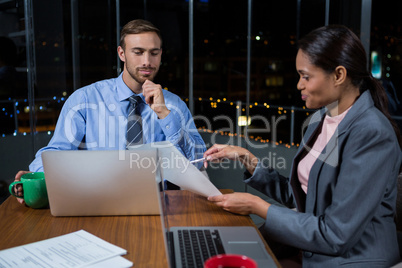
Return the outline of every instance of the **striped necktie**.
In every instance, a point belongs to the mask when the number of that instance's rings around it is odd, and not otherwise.
[[[128,116],[126,139],[127,143],[127,147],[133,145],[143,144],[142,125],[142,119],[139,112],[138,106],[142,101],[141,97],[136,95],[132,95],[134,96],[129,97],[130,105]]]

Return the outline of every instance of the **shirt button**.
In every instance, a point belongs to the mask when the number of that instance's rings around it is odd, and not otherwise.
[[[171,127],[168,125],[167,124],[166,129],[169,129]]]
[[[304,257],[307,258],[311,258],[313,255],[313,253],[311,252],[306,251],[304,252],[303,253]]]

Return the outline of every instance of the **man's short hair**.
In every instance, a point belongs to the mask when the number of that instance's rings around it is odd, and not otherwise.
[[[120,45],[123,49],[124,51],[125,47],[125,38],[127,35],[134,34],[138,34],[146,32],[153,32],[157,34],[160,39],[162,45],[162,39],[161,34],[159,29],[154,26],[151,22],[145,20],[139,19],[135,20],[133,20],[129,22],[122,28],[121,32],[120,41]]]

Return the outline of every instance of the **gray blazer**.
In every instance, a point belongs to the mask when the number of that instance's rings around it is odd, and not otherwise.
[[[370,94],[367,90],[359,97],[340,124],[337,130],[313,166],[309,176],[307,196],[302,190],[297,177],[297,166],[301,158],[311,148],[317,134],[320,130],[326,109],[321,109],[312,116],[301,144],[292,164],[290,179],[284,177],[261,161],[259,163],[253,175],[245,178],[247,184],[287,206],[283,207],[272,205],[268,211],[264,228],[269,237],[282,243],[302,249],[303,253],[303,267],[389,267],[399,260],[398,248],[394,218],[397,191],[396,184],[401,161],[401,151],[390,123],[374,105]],[[296,207],[297,211],[289,209],[286,207]]]

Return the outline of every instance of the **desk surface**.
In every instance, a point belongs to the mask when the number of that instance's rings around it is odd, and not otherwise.
[[[83,229],[109,242],[127,250],[127,254],[123,256],[133,262],[135,267],[168,267],[163,240],[162,224],[160,216],[110,216],[88,217],[53,217],[48,209],[32,209],[18,203],[13,197],[9,197],[0,207],[0,250],[30,243],[58,236]],[[205,197],[186,191],[167,191],[167,213],[170,226],[255,226],[250,217],[238,215],[227,212],[207,201]],[[273,256],[271,251],[266,244],[267,251]],[[230,190],[222,190],[223,193]]]

